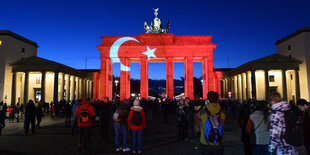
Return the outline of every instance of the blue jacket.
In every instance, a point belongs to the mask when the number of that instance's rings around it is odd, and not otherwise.
[[[72,110],[74,119],[79,119],[77,118],[79,117],[75,116],[75,112],[77,107],[80,103],[78,101],[73,105]]]

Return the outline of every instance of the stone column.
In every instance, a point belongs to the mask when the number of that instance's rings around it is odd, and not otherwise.
[[[98,75],[98,72],[94,72],[93,75],[94,80],[93,91],[93,97],[94,99],[98,99],[97,92],[98,94],[98,86],[97,88],[98,82],[98,77],[97,79]]]
[[[252,70],[251,73],[251,83],[252,95],[252,99],[256,99],[256,81],[255,74],[255,70]]]
[[[28,103],[28,99],[29,95],[28,97],[29,93],[29,72],[25,72],[25,76],[24,89],[24,103]]]
[[[76,78],[74,75],[72,79],[73,79],[73,93],[72,100],[76,100]]]
[[[174,96],[174,86],[173,71],[173,58],[171,57],[167,57],[166,62],[166,90],[167,98],[172,99]]]
[[[57,103],[58,101],[58,80],[59,76],[58,78],[59,74],[58,76],[59,73],[57,72],[53,72],[55,73],[54,78],[54,103]]]
[[[65,91],[66,95],[65,100],[68,101],[69,101],[70,91],[69,82],[70,84],[70,75],[65,74],[65,78],[66,78],[65,82],[66,92]]]
[[[296,85],[295,83],[296,87],[296,103],[300,98],[300,89],[299,74],[299,70],[296,69],[295,72],[295,76],[296,80],[295,78]]]
[[[75,96],[75,100],[78,100],[79,98],[79,77],[76,77],[76,79],[75,77],[76,82],[75,86],[76,85],[75,87],[75,91],[76,95]]]
[[[283,100],[287,101],[287,84],[286,73],[286,69],[282,69],[282,86],[283,96]]]
[[[243,99],[244,95],[244,91],[243,86],[244,88],[243,81],[243,76],[241,72],[240,77],[240,81],[241,93],[240,91],[241,98],[239,99],[243,100],[244,98]]]
[[[268,70],[265,70],[265,91],[266,95],[265,93],[265,99],[268,100],[269,96],[269,75]]]
[[[249,83],[248,85],[248,75],[246,71],[245,73],[245,99],[248,99]]]
[[[185,72],[185,86],[184,84],[185,88],[184,89],[185,93],[185,97],[189,97],[190,99],[194,99],[194,90],[193,73],[193,59],[192,57],[189,57],[185,58],[185,64],[184,62]]]
[[[112,63],[110,58],[103,58],[102,56],[101,61],[101,65],[99,78],[100,82],[99,91],[100,89],[99,95],[100,93],[99,97],[102,101],[105,97],[110,97],[108,98],[112,99],[112,88],[113,84],[112,69]]]
[[[130,71],[127,71],[121,70],[120,77],[120,100],[123,101],[130,98]],[[125,66],[130,67],[130,60],[127,58],[121,58],[123,63],[124,63]]]
[[[46,73],[45,71],[41,72],[42,74],[41,78],[42,76],[41,87],[41,102],[44,103],[45,103],[45,92],[46,78]]]
[[[213,57],[214,56],[209,56],[207,57],[208,61],[208,74],[207,72],[208,76],[208,82],[209,90],[207,91],[213,91],[215,90],[214,73]]]
[[[85,93],[85,97],[88,98],[89,97],[88,94],[88,79],[85,79],[85,85],[84,83],[85,87],[84,86],[85,90],[84,89]]]
[[[148,62],[146,57],[141,57],[143,58],[140,58],[141,63],[140,64],[140,94],[141,98],[149,99],[148,98]]]
[[[13,72],[12,75],[12,82],[11,97],[11,104],[14,105],[16,101],[16,72]]]
[[[60,82],[60,100],[63,100],[64,98],[64,91],[65,79],[65,75],[63,72],[61,78],[62,76],[62,80]]]
[[[206,57],[204,57],[202,61],[202,68],[203,76],[202,74],[203,84],[203,99],[207,99],[207,94],[209,90],[208,83],[209,85],[208,79],[208,75],[209,77],[208,72],[208,61]]]
[[[236,95],[237,93],[236,97],[238,100],[240,96],[240,92],[239,89],[240,91],[239,87],[239,83],[240,83],[239,79],[238,74],[235,76],[236,82]]]

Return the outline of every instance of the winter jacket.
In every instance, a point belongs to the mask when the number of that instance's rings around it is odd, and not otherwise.
[[[132,130],[141,130],[145,129],[146,126],[145,113],[143,110],[144,109],[140,106],[133,106],[130,111],[129,113],[128,120],[128,128]],[[140,112],[140,115],[142,119],[142,123],[139,125],[134,125],[132,122],[133,115],[134,111],[136,112]]]
[[[207,117],[206,109],[206,107],[211,114],[212,115],[220,113],[219,117],[220,117],[222,124],[223,127],[226,117],[224,113],[219,111],[221,111],[220,103],[210,103],[212,104],[208,104],[202,108],[198,114],[198,118],[202,121],[202,124],[203,126],[201,130],[200,143],[204,145],[207,145],[216,146],[220,145],[220,143],[212,144],[214,143],[209,143],[206,141],[205,134],[206,121],[208,116]]]
[[[78,117],[78,126],[81,127],[87,127],[92,126],[92,117],[95,116],[95,111],[92,105],[91,106],[88,102],[86,103],[81,102],[83,103],[78,106],[77,107],[75,112],[75,116]],[[80,119],[79,119],[81,115],[83,109],[88,109],[89,117],[89,121],[86,123],[82,123]]]
[[[293,155],[297,154],[296,148],[293,146],[287,143],[283,137],[284,137],[285,131],[285,125],[284,112],[290,109],[290,105],[285,101],[281,101],[283,102],[279,102],[272,105],[272,110],[270,126],[270,137],[269,150],[269,154],[275,155],[282,154],[289,155]]]
[[[76,107],[77,108],[80,103],[78,102],[77,102],[73,105],[72,110],[72,111],[74,119],[77,119],[79,117],[75,116]]]
[[[29,120],[34,120],[36,115],[36,113],[37,111],[35,106],[34,103],[30,102],[26,105],[25,110],[25,118]]]
[[[266,122],[264,119],[263,112],[261,111],[255,111],[250,115],[250,119],[248,120],[247,129],[247,133],[250,134],[252,129],[257,129],[255,130],[256,140],[256,144],[259,145],[268,145],[269,143],[269,119],[268,117]]]

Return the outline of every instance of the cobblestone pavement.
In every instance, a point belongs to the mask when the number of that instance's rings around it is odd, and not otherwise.
[[[64,127],[64,118],[55,118],[45,117],[41,126],[44,128],[36,130],[37,134],[33,135],[31,132],[27,135],[24,134],[23,123],[6,123],[6,127],[3,131],[3,136],[0,137],[0,154],[127,154],[125,153],[116,153],[115,151],[113,137],[114,133],[111,124],[110,128],[110,139],[107,141],[100,141],[100,132],[99,128],[93,127],[89,144],[90,146],[90,152],[77,152],[78,140],[78,136],[71,136],[71,128]],[[176,125],[172,116],[168,120],[172,123],[166,124],[163,123],[162,115],[158,114],[154,116],[154,120],[147,122],[147,127],[143,132],[143,144],[142,148],[143,154],[164,154],[193,155],[200,154],[199,145],[199,137],[198,135],[194,141],[178,141]],[[243,146],[240,140],[240,131],[234,120],[228,118],[225,124],[224,146],[225,154],[230,155],[239,155],[243,154]],[[131,147],[131,142],[129,139],[128,143]]]

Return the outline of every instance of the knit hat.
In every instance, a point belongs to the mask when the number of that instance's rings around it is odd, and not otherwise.
[[[135,106],[139,106],[140,104],[140,103],[139,99],[135,99],[133,105]]]

